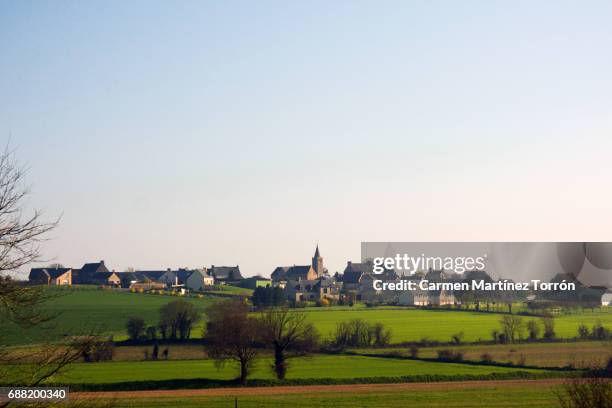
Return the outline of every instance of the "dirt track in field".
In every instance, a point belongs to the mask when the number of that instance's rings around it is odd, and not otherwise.
[[[466,389],[480,389],[502,387],[518,387],[533,386],[544,387],[558,385],[564,382],[564,379],[545,379],[541,380],[510,380],[439,382],[421,383],[366,384],[324,385],[257,387],[197,389],[161,390],[131,391],[105,392],[78,392],[70,393],[70,399],[87,399],[91,398],[102,399],[156,398],[172,398],[236,396],[287,394],[326,393],[340,393],[344,392],[357,393],[370,393],[412,391],[428,391]]]

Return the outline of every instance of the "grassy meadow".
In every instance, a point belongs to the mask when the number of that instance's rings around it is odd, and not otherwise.
[[[53,293],[61,295],[48,302],[46,309],[52,314],[59,314],[58,318],[44,328],[25,330],[9,324],[3,334],[8,345],[26,345],[62,339],[65,335],[77,335],[94,331],[113,335],[116,340],[127,339],[125,326],[129,317],[136,316],[144,318],[148,325],[157,325],[160,307],[174,300],[183,299],[194,304],[198,311],[202,314],[211,303],[223,299],[218,296],[205,295],[201,298],[146,294],[115,290],[102,290],[89,286],[75,286],[71,288],[52,288]],[[448,343],[454,333],[464,332],[464,341],[490,340],[492,329],[499,329],[500,314],[469,311],[452,311],[441,309],[426,310],[410,308],[390,307],[366,308],[359,304],[354,307],[306,308],[308,318],[318,329],[324,338],[329,338],[340,321],[358,318],[371,322],[380,322],[392,330],[391,343],[419,341],[425,338]],[[576,338],[578,326],[583,323],[590,327],[598,321],[612,329],[612,307],[562,316],[555,317],[557,338]],[[192,331],[192,337],[197,338],[201,336],[204,323],[203,318]],[[225,295],[242,293],[246,289],[227,287],[222,291]],[[526,321],[538,318],[524,317]]]
[[[419,347],[418,358],[431,359],[437,358],[439,350],[444,349],[462,353],[465,361],[480,362],[484,353],[488,354],[494,362],[508,364],[558,368],[565,367],[585,368],[604,365],[612,355],[612,342],[594,341],[582,341],[578,342],[540,343],[505,344],[487,345],[482,344],[451,346]],[[407,347],[393,347],[382,349],[353,349],[348,352],[364,355],[371,355],[388,354],[408,357],[411,353]]]
[[[536,373],[543,371],[491,366],[419,361],[376,357],[337,355],[316,355],[291,359],[287,379],[355,378],[408,376],[415,375],[484,375],[494,373],[507,373],[515,371],[524,371]],[[73,364],[68,372],[52,381],[69,384],[80,383],[116,383],[136,381],[155,381],[189,379],[207,379],[230,380],[236,378],[239,367],[232,362],[217,370],[212,360],[170,360],[168,361],[135,361]],[[272,359],[268,358],[261,358],[256,363],[251,379],[270,379],[274,378],[271,368]]]
[[[465,311],[452,311],[441,309],[426,310],[407,308],[361,308],[353,309],[347,307],[328,310],[321,308],[308,308],[310,321],[317,327],[323,336],[329,336],[335,329],[337,322],[357,318],[372,322],[380,322],[392,330],[391,343],[418,341],[425,338],[445,342],[450,341],[453,334],[463,332],[464,336],[463,340],[469,342],[481,340],[490,340],[492,329],[499,329],[499,321],[502,314]],[[558,338],[576,338],[579,325],[583,323],[590,327],[600,321],[604,326],[612,328],[612,312],[611,307],[599,310],[589,311],[578,314],[562,315],[555,318],[555,330]],[[533,317],[524,317],[525,322],[540,319]]]
[[[222,296],[228,295],[241,296],[251,296],[253,292],[253,289],[245,288],[229,285],[214,285],[212,289],[202,292],[205,294],[217,295]]]
[[[89,286],[75,286],[71,288],[55,288],[49,289],[57,296],[45,304],[45,310],[58,317],[44,326],[31,329],[24,329],[8,323],[7,328],[3,334],[6,344],[13,345],[34,344],[46,341],[60,340],[67,335],[85,334],[94,331],[107,334],[113,334],[116,340],[126,339],[126,322],[131,317],[143,317],[148,324],[156,324],[159,318],[159,310],[163,305],[180,298],[175,296],[132,293],[127,291],[109,290],[102,290]],[[198,311],[204,313],[205,308],[215,299],[211,297],[197,298],[181,298],[194,304]],[[201,328],[193,334],[201,336]]]
[[[570,365],[581,369],[591,361],[612,354],[609,343],[590,342],[574,342],[501,345],[473,345],[421,347],[419,357],[434,359],[441,348],[452,348],[463,353],[465,363],[407,359],[408,347],[351,350],[344,354],[319,354],[291,359],[286,379],[299,382],[366,379],[362,382],[375,382],[383,379],[421,376],[417,381],[432,381],[425,376],[447,377],[451,379],[474,378],[478,376],[522,376],[522,372],[547,376],[561,376],[567,373],[544,369]],[[127,338],[125,326],[129,316],[143,317],[148,325],[157,324],[160,307],[179,298],[191,302],[203,317],[207,306],[223,298],[209,293],[199,297],[182,297],[136,293],[114,290],[101,290],[93,287],[51,288],[59,295],[46,305],[48,312],[60,315],[48,329],[26,330],[11,326],[2,334],[14,347],[12,352],[17,353],[44,341],[93,331],[112,334],[117,341]],[[50,378],[48,384],[64,384],[74,387],[109,389],[125,387],[184,387],[188,383],[209,384],[233,380],[238,374],[237,364],[231,361],[219,368],[206,356],[202,347],[196,343],[168,345],[170,360],[144,361],[144,350],[151,351],[151,346],[116,346],[113,361],[94,363],[75,363],[64,373]],[[494,386],[474,389],[468,386],[451,391],[425,388],[411,391],[383,390],[372,392],[353,393],[328,391],[311,396],[302,393],[240,396],[240,407],[288,406],[295,407],[320,407],[332,405],[342,407],[384,407],[410,404],[437,407],[497,406],[501,407],[550,406],[555,397],[550,388],[543,389]],[[371,322],[380,322],[392,330],[391,343],[419,341],[425,339],[448,342],[453,334],[464,332],[463,342],[490,340],[492,329],[499,329],[501,314],[469,311],[429,310],[385,306],[373,308],[358,305],[354,307],[306,308],[307,317],[319,330],[323,338],[330,338],[338,322],[359,318]],[[219,407],[231,405],[234,401],[232,397],[204,396],[172,398],[169,391],[167,398],[128,398],[115,401],[116,406],[125,407],[204,406]],[[612,328],[612,309],[605,308],[555,317],[555,328],[558,338],[575,338],[579,324],[591,326],[598,322]],[[269,351],[262,351],[248,379],[266,381],[274,379],[271,369],[272,360]],[[528,368],[479,364],[483,353],[488,353],[495,362],[543,368]],[[204,323],[203,318],[192,331],[192,337],[200,338]],[[239,289],[225,288],[225,295],[242,293]],[[396,353],[388,357],[375,354]],[[526,321],[539,318],[523,317]]]

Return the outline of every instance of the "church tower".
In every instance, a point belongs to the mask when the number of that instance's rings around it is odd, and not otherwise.
[[[319,249],[317,244],[316,250],[314,255],[312,259],[312,266],[313,268],[316,272],[319,277],[323,275],[324,274],[323,259],[320,255]]]

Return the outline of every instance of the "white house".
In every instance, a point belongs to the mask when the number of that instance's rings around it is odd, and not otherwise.
[[[406,290],[401,292],[398,299],[398,304],[406,306],[425,306],[429,305],[429,297],[427,292],[420,289],[416,289],[414,290]]]
[[[191,290],[195,291],[199,291],[203,290],[207,286],[212,286],[214,283],[214,277],[211,276],[202,271],[203,270],[195,269],[189,274],[185,280],[185,286]]]
[[[609,289],[609,290],[605,292],[602,296],[601,301],[602,306],[612,306],[612,290]]]

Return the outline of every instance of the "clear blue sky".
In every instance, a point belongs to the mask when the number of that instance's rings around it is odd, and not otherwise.
[[[163,2],[143,1],[0,1],[0,142],[17,146],[19,159],[30,167],[31,205],[64,217],[52,241],[45,244],[45,255],[70,266],[103,258],[114,269],[239,264],[246,275],[269,274],[274,266],[308,263],[317,240],[330,271],[342,270],[348,259],[358,260],[361,241],[480,240],[612,240],[610,177],[612,173],[612,2],[606,1],[480,1]]]

